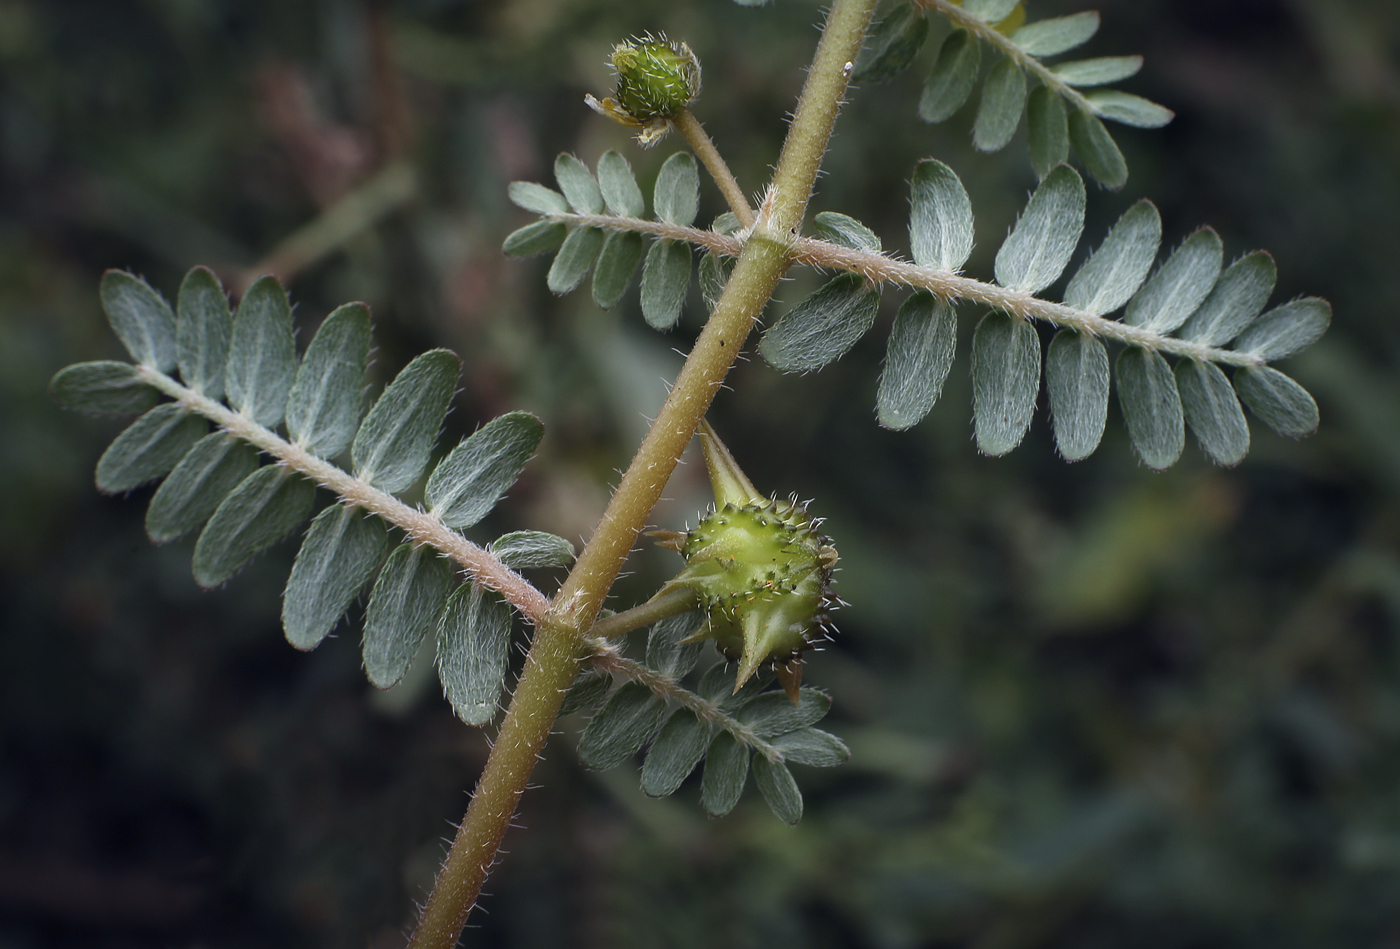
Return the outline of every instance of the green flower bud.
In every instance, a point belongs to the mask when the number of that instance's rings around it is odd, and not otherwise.
[[[617,76],[615,97],[599,101],[590,96],[586,97],[587,104],[602,114],[622,124],[643,130],[639,137],[644,145],[650,145],[664,135],[672,118],[690,105],[700,93],[701,71],[698,59],[684,42],[669,42],[663,37],[646,37],[622,42],[614,48],[610,62]]]
[[[687,588],[699,596],[708,621],[693,639],[713,639],[725,657],[739,662],[736,691],[765,663],[772,663],[781,683],[795,703],[801,680],[801,653],[817,638],[828,632],[828,608],[837,601],[829,589],[838,554],[828,539],[816,531],[819,524],[796,500],[783,501],[760,496],[707,423],[701,430],[702,444],[716,499],[715,509],[691,532],[668,534],[662,544],[681,551],[688,565],[665,588]]]

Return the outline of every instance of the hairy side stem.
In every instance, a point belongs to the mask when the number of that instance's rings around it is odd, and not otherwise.
[[[411,949],[454,949],[475,901],[586,648],[588,632],[637,537],[790,260],[790,237],[800,225],[854,61],[862,44],[877,0],[834,0],[791,126],[768,201],[723,293],[664,404],[620,482],[598,526],[539,626],[518,684],[483,774],[409,945]]]
[[[684,109],[670,120],[686,139],[719,188],[727,203],[745,230],[752,228],[756,219],[744,193],[728,166],[708,135],[690,110]]]
[[[301,474],[339,496],[346,503],[366,509],[404,531],[413,541],[430,546],[457,562],[477,583],[502,595],[531,622],[538,622],[548,607],[548,600],[540,591],[492,554],[442,523],[436,516],[411,506],[256,423],[219,402],[197,393],[166,375],[143,365],[139,370],[142,381],[170,397],[183,406],[278,460],[281,464]]]

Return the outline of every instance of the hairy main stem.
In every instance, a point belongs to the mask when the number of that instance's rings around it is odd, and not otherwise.
[[[790,237],[800,225],[849,76],[849,66],[860,50],[876,0],[834,0],[783,150],[768,201],[724,291],[665,402],[619,484],[598,526],[539,626],[489,760],[410,943],[410,949],[453,949],[479,893],[519,800],[588,645],[588,630],[684,451],[791,259]]]

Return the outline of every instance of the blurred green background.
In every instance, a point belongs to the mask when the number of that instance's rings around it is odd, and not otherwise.
[[[1173,245],[1202,222],[1218,227],[1232,256],[1263,246],[1279,259],[1279,301],[1305,292],[1330,298],[1338,316],[1324,342],[1285,366],[1319,397],[1322,432],[1293,444],[1256,425],[1253,453],[1237,470],[1214,469],[1194,447],[1165,475],[1137,465],[1115,409],[1101,451],[1073,467],[1056,459],[1043,409],[1026,444],[1004,460],[980,458],[972,444],[966,347],[977,312],[963,313],[959,362],[933,415],[909,434],[884,432],[872,420],[883,331],[820,375],[784,378],[755,358],[737,368],[711,417],[760,488],[813,498],[842,554],[840,636],[806,670],[836,701],[828,726],[851,744],[852,763],[832,772],[798,768],[808,813],[796,830],[780,825],[753,791],[730,818],[706,821],[693,783],[661,802],[640,795],[635,767],[590,775],[574,763],[570,720],[540,767],[469,945],[522,947],[1400,947],[1400,197],[1400,7],[1391,0],[1103,0],[1104,28],[1085,54],[1144,53],[1148,67],[1126,86],[1178,111],[1164,132],[1119,132],[1133,175],[1122,194],[1091,193],[1087,246],[1138,197],[1158,201]],[[372,695],[350,632],[303,656],[281,640],[278,597],[295,546],[281,545],[219,591],[200,592],[189,576],[190,541],[155,549],[142,535],[145,492],[105,499],[92,488],[92,464],[120,425],[61,413],[44,388],[65,363],[121,355],[96,303],[101,271],[131,267],[171,296],[186,267],[210,263],[232,284],[347,193],[393,194],[409,166],[419,185],[289,279],[303,341],[335,304],[361,298],[375,308],[378,382],[431,345],[457,349],[466,363],[450,436],[508,408],[538,412],[549,430],[540,457],[481,533],[526,527],[585,537],[697,328],[698,296],[674,335],[647,331],[632,299],[604,314],[582,292],[558,301],[544,289],[544,263],[502,259],[499,241],[530,218],[503,200],[508,180],[547,180],[555,153],[623,150],[647,187],[675,140],[643,153],[580,101],[609,87],[605,55],[619,37],[661,28],[691,44],[706,66],[699,114],[748,189],[765,181],[816,37],[813,0],[744,9],[721,0],[0,0],[0,948],[397,946],[487,751],[486,736],[457,723],[429,679]],[[980,157],[969,148],[970,109],[934,128],[914,114],[932,45],[909,75],[850,96],[813,209],[855,214],[904,251],[907,177],[919,157],[942,157],[967,181],[979,221],[971,273],[982,276],[1032,183],[1023,130],[1004,154]],[[655,520],[679,528],[705,501],[701,466],[687,465]],[[649,549],[617,589],[616,606],[647,596],[677,563]],[[1080,2],[1033,0],[1033,18],[1082,9]],[[789,305],[814,283],[800,274],[780,292]]]

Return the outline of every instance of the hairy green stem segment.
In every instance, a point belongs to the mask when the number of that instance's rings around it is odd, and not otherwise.
[[[728,166],[699,122],[689,109],[684,109],[670,119],[674,126],[685,138],[708,171],[743,228],[747,230],[754,226],[755,216],[743,191]]]
[[[613,496],[600,523],[540,624],[490,757],[410,943],[408,949],[454,949],[495,857],[517,804],[587,648],[589,630],[638,535],[791,258],[790,237],[800,225],[856,57],[878,0],[834,0],[781,156],[769,199],[724,291],[658,415]]]

